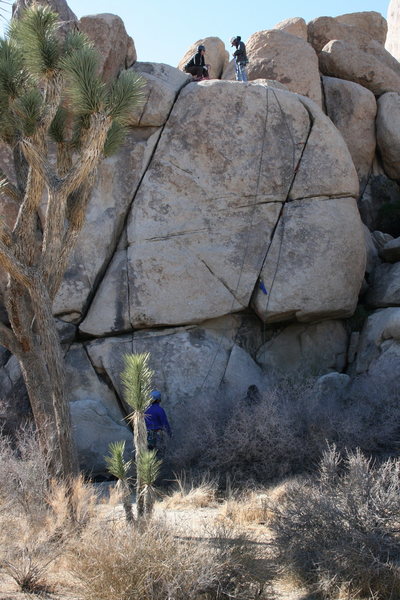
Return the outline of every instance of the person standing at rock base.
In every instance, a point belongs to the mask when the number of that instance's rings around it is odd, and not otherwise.
[[[161,398],[161,393],[157,390],[151,391],[152,404],[145,410],[145,422],[147,430],[147,434],[148,450],[157,450],[157,453],[162,456],[164,453],[165,448],[164,437],[164,431],[171,437],[172,434],[168,419],[165,410],[160,406]]]
[[[194,77],[199,79],[208,78],[209,76],[207,65],[205,63],[205,45],[199,45],[197,49],[197,53],[193,55],[189,62],[185,65],[184,70],[185,72],[190,74]]]
[[[235,62],[236,80],[246,82],[248,81],[246,66],[248,64],[248,60],[246,52],[246,48],[244,42],[241,41],[241,36],[236,36],[231,38],[230,42],[231,46],[235,46],[236,49],[233,55]]]

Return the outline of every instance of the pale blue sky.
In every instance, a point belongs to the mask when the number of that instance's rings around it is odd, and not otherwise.
[[[128,32],[134,39],[139,61],[164,62],[176,66],[190,45],[201,38],[212,36],[221,37],[230,52],[229,39],[234,35],[240,35],[244,41],[254,32],[271,28],[278,22],[290,17],[302,17],[307,21],[320,16],[335,16],[350,12],[373,11],[380,12],[386,19],[389,0],[334,0],[298,2],[291,0],[276,0],[268,4],[261,0],[232,0],[228,1],[208,0],[199,1],[165,0],[154,0],[148,3],[142,1],[137,3],[126,0],[69,0],[69,6],[78,17],[107,12],[119,15],[123,20]]]

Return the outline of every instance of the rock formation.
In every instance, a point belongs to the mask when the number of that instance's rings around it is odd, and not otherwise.
[[[145,104],[132,114],[130,133],[119,153],[101,163],[85,224],[54,305],[65,350],[70,386],[72,414],[82,467],[95,474],[104,473],[103,457],[110,440],[130,439],[120,378],[125,353],[149,351],[156,385],[163,393],[167,410],[213,399],[243,397],[251,384],[263,390],[279,375],[302,373],[325,376],[317,380],[321,392],[342,393],[355,374],[400,373],[400,302],[399,275],[400,249],[399,128],[400,63],[384,49],[387,22],[377,13],[355,13],[335,18],[322,17],[307,25],[299,18],[280,23],[272,30],[255,33],[248,41],[250,83],[233,82],[233,64],[226,65],[227,52],[219,38],[205,38],[196,42],[182,59],[181,67],[200,42],[207,46],[214,79],[194,84],[190,76],[168,65],[136,61],[134,45],[117,16],[99,15],[82,18],[76,26],[87,32],[103,55],[102,71],[109,79],[128,66],[145,79]],[[17,421],[25,403],[17,361],[5,351],[0,356],[3,405],[0,417],[8,423]],[[2,205],[1,212],[11,224],[15,216],[15,206]],[[368,316],[355,326],[360,301]],[[12,413],[9,400],[17,393],[21,407]],[[10,172],[9,157],[3,153],[0,158],[4,171]]]

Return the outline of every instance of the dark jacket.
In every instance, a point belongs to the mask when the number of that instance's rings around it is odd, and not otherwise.
[[[246,48],[244,42],[240,41],[237,46],[236,50],[233,54],[234,58],[237,63],[242,63],[247,64],[248,62],[246,51]]]
[[[197,52],[190,60],[185,66],[186,69],[186,67],[197,66],[205,66],[205,61],[204,56],[200,53],[202,52]]]
[[[171,429],[168,420],[167,416],[163,408],[157,403],[153,403],[146,409],[145,414],[145,421],[147,430],[165,430],[171,436]]]

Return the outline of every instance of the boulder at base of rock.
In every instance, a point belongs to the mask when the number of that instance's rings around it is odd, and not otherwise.
[[[340,79],[329,77],[322,77],[327,114],[343,136],[349,150],[358,174],[362,189],[367,181],[372,165],[376,147],[375,122],[377,108],[374,94],[358,84]]]
[[[307,41],[307,25],[304,19],[299,17],[289,18],[279,22],[272,29],[280,30],[300,38]]]
[[[200,402],[202,397],[216,398],[217,391],[224,376],[233,344],[225,336],[217,335],[212,331],[197,327],[137,332],[130,335],[100,339],[86,345],[91,360],[97,371],[105,373],[117,391],[120,398],[124,398],[121,380],[121,374],[124,368],[124,354],[150,352],[150,368],[154,371],[153,386],[161,391],[165,408],[175,405],[184,406],[188,403]]]
[[[375,268],[370,279],[370,287],[365,298],[365,303],[372,308],[383,308],[393,306],[400,306],[400,263],[390,264],[384,263]]]
[[[388,29],[385,46],[388,51],[398,60],[400,61],[400,4],[399,0],[391,0],[388,9],[387,17]]]
[[[400,346],[400,308],[387,308],[376,311],[368,318],[361,333],[357,356],[356,367],[357,373],[362,373],[368,371],[371,363],[379,357],[383,349],[393,345]],[[399,376],[397,370],[397,377]]]
[[[78,24],[79,30],[86,34],[99,52],[100,56],[100,71],[103,77],[107,81],[112,81],[116,78],[120,71],[129,67],[136,61],[136,54],[133,41],[128,35],[123,22],[121,18],[112,14],[105,13],[103,14],[93,15],[82,17]]]
[[[251,36],[246,44],[247,53],[249,61],[247,70],[249,80],[262,79],[268,79],[277,80],[286,85],[289,90],[309,97],[322,107],[322,99],[321,88],[317,57],[312,47],[304,40],[280,30],[266,30],[255,33]],[[234,66],[231,62],[223,74],[222,79],[235,79]]]
[[[379,12],[373,11],[364,11],[362,12],[348,13],[335,17],[335,20],[343,24],[353,26],[365,32],[378,42],[384,46],[388,29],[388,25],[386,20]]]
[[[73,433],[78,452],[81,469],[94,475],[106,474],[105,456],[108,452],[108,443],[125,439],[127,451],[132,453],[132,433],[124,419],[127,413],[123,414],[119,406],[114,391],[107,386],[105,382],[100,380],[91,363],[83,346],[77,344],[72,346],[66,357],[66,374],[69,385],[69,393]]]
[[[343,323],[339,321],[327,321],[315,324],[291,325],[279,331],[268,341],[262,346],[257,354],[257,361],[262,367],[266,374],[289,375],[298,374],[315,376],[332,371],[341,371],[346,363],[347,341],[347,334]]]
[[[394,263],[400,261],[400,236],[394,239],[387,242],[379,252],[379,256],[385,261],[390,263]]]
[[[187,51],[178,64],[178,69],[183,70],[185,66],[196,52],[199,45],[204,45],[206,49],[205,54],[205,63],[210,65],[209,74],[211,79],[219,79],[223,72],[229,61],[229,55],[224,43],[219,37],[208,37],[207,38],[203,38],[194,43]]]
[[[400,75],[387,66],[377,58],[371,54],[363,51],[357,44],[352,42],[339,40],[333,40],[326,44],[323,48],[319,56],[320,67],[323,74],[348,80],[353,81],[369,89],[377,96],[389,91],[400,92]]]
[[[388,176],[393,179],[400,179],[400,95],[394,92],[383,94],[378,101],[378,110],[376,122],[377,136],[377,141],[385,171]]]
[[[269,294],[257,289],[253,298],[253,306],[260,318],[266,322],[275,322],[295,319],[302,321],[351,316],[356,308],[358,296],[364,276],[366,256],[363,228],[355,200],[351,198],[338,199],[311,199],[294,201],[287,204],[282,215],[260,276]]]

